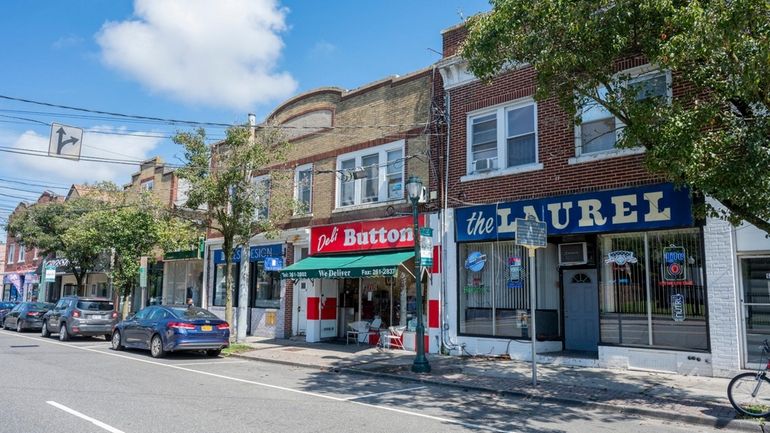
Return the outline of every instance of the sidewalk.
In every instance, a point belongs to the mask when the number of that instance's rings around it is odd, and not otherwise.
[[[249,337],[246,342],[255,349],[235,356],[243,358],[313,368],[382,376],[482,391],[501,393],[585,407],[593,407],[697,425],[757,432],[762,431],[757,420],[738,420],[725,395],[729,379],[688,376],[658,373],[538,364],[538,387],[531,387],[531,363],[501,358],[428,355],[433,372],[426,374],[414,374],[410,369],[415,353],[399,350],[380,350],[371,346],[327,343],[307,343],[303,341],[264,339]]]

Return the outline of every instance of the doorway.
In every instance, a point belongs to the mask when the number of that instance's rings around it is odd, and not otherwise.
[[[599,330],[598,285],[596,269],[563,270],[564,305],[565,349],[568,350],[596,352],[598,350]]]

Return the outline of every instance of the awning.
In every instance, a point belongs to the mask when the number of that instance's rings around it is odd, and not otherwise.
[[[322,278],[327,279],[370,277],[395,277],[400,267],[411,274],[411,270],[403,264],[408,260],[413,262],[414,252],[395,252],[387,253],[360,255],[332,256],[320,257],[309,257],[287,267],[280,271],[281,278],[288,279]]]

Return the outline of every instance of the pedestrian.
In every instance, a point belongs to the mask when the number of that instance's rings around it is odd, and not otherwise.
[[[192,297],[188,297],[186,301],[186,304],[188,308],[192,308],[194,306]]]

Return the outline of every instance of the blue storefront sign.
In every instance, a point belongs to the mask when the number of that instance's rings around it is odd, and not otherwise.
[[[639,187],[552,197],[455,209],[456,235],[457,242],[515,239],[515,219],[533,216],[547,224],[547,235],[573,234],[578,233],[621,232],[693,226],[690,192],[687,188],[676,189],[672,184],[664,183]]]
[[[263,261],[267,257],[283,257],[283,249],[282,244],[269,245],[251,246],[249,250],[249,261],[252,262]],[[220,250],[214,250],[214,264],[225,264],[225,259],[223,250],[219,249]],[[234,249],[232,260],[233,263],[239,263],[241,259],[241,247]]]

